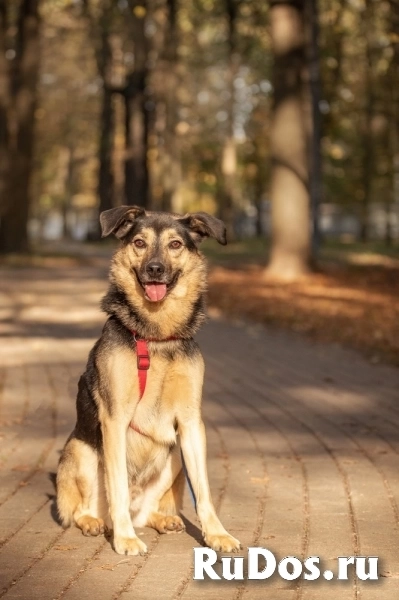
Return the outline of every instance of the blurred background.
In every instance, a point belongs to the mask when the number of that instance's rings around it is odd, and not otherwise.
[[[225,250],[210,246],[205,250],[212,262],[210,299],[224,311],[311,332],[329,331],[327,339],[343,339],[369,350],[378,361],[380,346],[397,359],[399,236],[399,0],[85,0],[0,0],[0,253],[6,256],[23,255],[23,260],[56,252],[65,256],[100,251],[98,213],[120,204],[139,204],[153,210],[206,211],[220,216],[227,225],[230,243]],[[342,330],[336,324],[343,317]]]
[[[151,210],[184,212],[207,211],[225,220],[229,244],[206,241],[201,246],[209,263],[208,310],[210,321],[197,336],[206,361],[205,403],[211,488],[224,524],[248,546],[267,546],[278,556],[307,556],[313,548],[324,553],[323,563],[333,569],[332,556],[380,556],[378,588],[352,578],[348,586],[318,588],[318,594],[300,582],[272,585],[268,598],[399,599],[399,481],[398,477],[399,301],[399,0],[0,0],[0,598],[41,600],[93,598],[217,598],[210,587],[191,586],[192,537],[159,536],[143,531],[151,553],[147,558],[118,557],[103,538],[84,538],[74,530],[62,531],[56,521],[53,483],[61,449],[74,424],[77,382],[107,316],[99,309],[116,240],[100,239],[99,212],[122,204],[141,205]],[[261,598],[261,592],[238,582],[234,598]],[[194,523],[194,512],[184,514]]]

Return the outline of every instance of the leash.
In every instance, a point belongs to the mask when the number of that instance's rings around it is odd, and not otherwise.
[[[164,342],[177,340],[182,338],[172,337],[160,340],[149,338],[148,340],[137,338],[137,331],[132,331],[134,339],[136,343],[137,362],[139,385],[139,402],[140,402],[145,392],[147,380],[147,373],[150,367],[150,358],[148,348],[148,342]],[[180,450],[183,469],[188,485],[192,502],[196,511],[197,509],[197,504],[196,499],[191,481],[189,477],[184,458],[182,448]],[[136,432],[148,437],[144,432],[143,432],[131,421],[129,425]]]

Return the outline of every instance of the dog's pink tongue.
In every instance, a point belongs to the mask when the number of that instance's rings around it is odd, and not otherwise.
[[[149,284],[145,284],[145,290],[147,295],[150,300],[154,302],[162,300],[165,297],[167,289],[166,284],[158,283],[153,283]]]

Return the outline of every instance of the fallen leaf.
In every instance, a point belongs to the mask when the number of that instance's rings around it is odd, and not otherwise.
[[[251,477],[250,480],[251,482],[256,483],[267,483],[269,480],[270,479],[266,476],[262,478],[258,477]]]
[[[96,568],[104,570],[110,570],[112,571],[117,567],[122,564],[130,563],[130,559],[123,559],[118,562],[113,564],[109,563],[104,564],[104,565],[97,566]]]

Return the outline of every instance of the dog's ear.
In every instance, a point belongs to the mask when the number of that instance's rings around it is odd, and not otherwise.
[[[145,209],[141,207],[124,205],[104,211],[100,214],[100,220],[102,231],[102,237],[107,237],[110,233],[114,233],[117,238],[121,239],[126,236],[133,226],[135,219],[139,216],[145,214]]]
[[[223,222],[215,217],[203,212],[196,213],[190,214],[179,219],[179,222],[189,229],[190,234],[196,244],[209,237],[215,238],[220,244],[225,245],[227,244],[226,235],[226,228]]]

